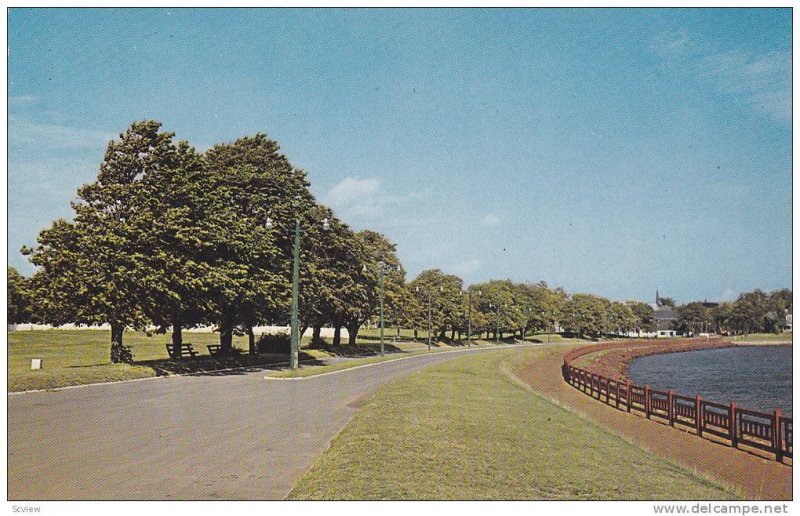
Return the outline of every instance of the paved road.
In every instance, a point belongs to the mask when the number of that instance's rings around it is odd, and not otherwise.
[[[424,355],[297,381],[264,380],[264,373],[233,374],[168,378],[8,396],[8,496],[10,500],[99,500],[284,499],[293,485],[357,410],[359,399],[393,378],[469,353],[487,352],[497,347]]]

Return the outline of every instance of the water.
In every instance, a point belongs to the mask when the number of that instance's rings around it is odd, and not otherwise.
[[[655,355],[634,359],[628,371],[632,381],[639,385],[649,384],[657,390],[673,389],[674,393],[692,396],[698,394],[710,401],[727,404],[734,400],[739,407],[771,413],[777,406],[785,415],[792,416],[792,346],[757,346],[737,347]]]

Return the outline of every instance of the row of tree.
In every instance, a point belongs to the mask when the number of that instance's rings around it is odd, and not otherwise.
[[[158,121],[133,122],[120,138],[108,144],[96,181],[78,189],[72,221],[58,220],[39,234],[36,246],[21,250],[37,268],[32,277],[26,279],[9,267],[9,323],[41,321],[55,325],[70,323],[111,325],[111,362],[132,361],[130,351],[123,343],[124,329],[155,326],[159,332],[171,331],[173,344],[182,344],[182,329],[208,324],[218,328],[222,353],[231,353],[233,333],[248,334],[250,353],[255,351],[253,327],[262,324],[285,324],[289,321],[293,235],[296,220],[302,228],[299,282],[300,330],[312,327],[318,340],[322,326],[335,327],[334,345],[340,345],[340,328],[348,329],[349,344],[354,344],[361,326],[375,318],[383,275],[386,324],[420,331],[430,325],[439,338],[454,338],[467,332],[500,334],[560,330],[587,336],[654,330],[654,309],[643,302],[622,303],[587,294],[572,294],[545,285],[496,280],[464,288],[462,278],[430,269],[408,283],[392,242],[373,230],[354,232],[311,194],[306,174],[291,165],[274,141],[261,134],[217,145],[200,154],[185,141],[175,141],[174,133],[162,132]],[[686,324],[696,325],[690,310],[684,308]],[[747,329],[756,327],[754,314],[747,322]]]
[[[654,326],[653,308],[642,302],[616,302],[589,294],[567,294],[562,288],[551,288],[545,283],[515,283],[509,280],[493,280],[464,288],[462,278],[434,269],[425,271],[406,285],[400,285],[394,296],[387,323],[399,327],[414,328],[416,336],[419,329],[426,330],[430,319],[432,330],[440,339],[461,337],[469,330],[476,334],[486,333],[488,337],[501,337],[505,334],[523,335],[533,332],[563,331],[583,336],[597,336],[613,333],[619,334],[631,331],[651,331]]]
[[[675,329],[684,334],[697,334],[701,332],[711,332],[723,334],[744,334],[756,332],[776,333],[784,330],[787,325],[786,314],[792,310],[792,290],[782,289],[768,293],[758,290],[742,293],[736,301],[713,304],[702,302],[691,302],[677,308],[678,318],[675,324]]]
[[[253,326],[263,322],[288,322],[294,221],[303,227],[300,278],[300,311],[303,326],[318,329],[325,324],[348,327],[353,343],[361,325],[373,314],[376,301],[379,262],[395,266],[387,276],[387,289],[405,280],[393,244],[374,231],[353,231],[313,198],[305,173],[291,165],[274,141],[261,134],[217,145],[200,154],[185,141],[176,142],[173,133],[161,132],[157,120],[133,123],[118,139],[109,143],[96,181],[78,189],[73,220],[58,220],[39,234],[36,247],[21,250],[38,269],[29,280],[9,270],[10,284],[19,286],[14,296],[30,299],[9,310],[9,322],[26,318],[58,325],[66,323],[111,325],[111,362],[131,361],[130,351],[123,343],[124,328],[144,328],[153,324],[162,332],[171,331],[173,344],[182,343],[182,329],[210,323],[219,329],[222,353],[231,352],[233,332],[249,333],[251,353],[254,348]],[[328,218],[328,231],[319,222]],[[276,222],[270,229],[267,218]]]

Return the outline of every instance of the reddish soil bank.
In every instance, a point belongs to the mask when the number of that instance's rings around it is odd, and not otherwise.
[[[566,355],[580,356],[585,348],[569,351],[555,347],[545,350],[542,357],[515,371],[518,377],[543,396],[579,413],[602,426],[635,442],[653,454],[664,457],[740,488],[748,500],[792,500],[792,467],[777,462],[768,456],[761,456],[716,442],[699,438],[692,433],[684,432],[652,419],[646,419],[643,415],[624,412],[596,400],[579,391],[563,380],[561,369]],[[633,349],[644,349],[644,344],[634,343]],[[673,341],[656,346],[672,346],[679,343]],[[605,345],[604,349],[612,349],[617,346]],[[630,341],[621,345],[631,345]]]
[[[636,358],[650,355],[729,347],[736,345],[718,337],[708,339],[700,338],[690,339],[648,340],[632,340],[617,342],[602,343],[573,350],[565,354],[565,359],[575,365],[574,361],[581,356],[591,360],[588,364],[584,362],[583,368],[593,373],[615,379],[627,380],[627,373],[630,363]],[[592,357],[586,355],[597,355]]]

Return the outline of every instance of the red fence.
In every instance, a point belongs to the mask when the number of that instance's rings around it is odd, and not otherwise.
[[[739,408],[733,403],[726,405],[704,400],[698,395],[693,397],[676,394],[672,390],[662,391],[633,384],[629,381],[608,378],[571,365],[568,360],[578,354],[565,356],[563,374],[566,381],[583,392],[620,410],[643,412],[647,418],[658,418],[673,426],[681,426],[693,429],[697,435],[710,434],[726,439],[736,448],[741,444],[773,453],[779,462],[785,457],[792,458],[793,443],[792,419],[783,416],[778,408],[771,414]]]

